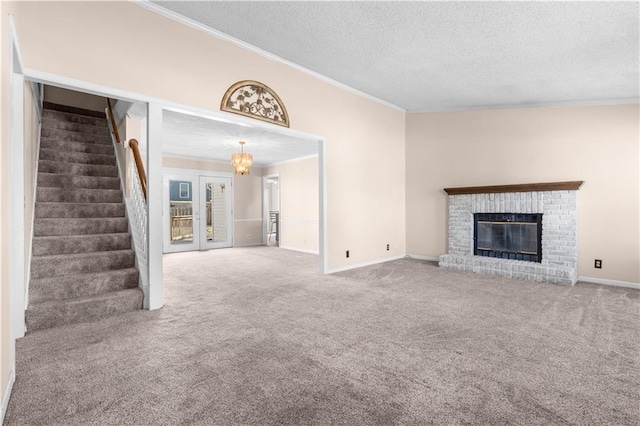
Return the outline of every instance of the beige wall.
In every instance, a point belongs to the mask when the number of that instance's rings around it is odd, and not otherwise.
[[[94,111],[104,112],[106,107],[106,102],[105,98],[85,93],[68,90],[52,86],[45,86],[45,92],[44,96],[46,102],[86,109]]]
[[[234,204],[234,246],[262,245],[262,194],[261,184],[262,168],[253,166],[249,175],[243,176],[234,175],[234,186],[233,190]],[[163,157],[163,167],[191,170],[204,170],[215,172],[233,173],[233,167],[229,164],[169,157]]]
[[[267,167],[264,170],[264,175],[279,174],[280,206],[280,246],[284,248],[313,252],[319,252],[319,196],[318,157]]]
[[[579,276],[640,283],[639,216],[639,105],[618,106],[508,109],[441,113],[407,114],[407,253],[426,256],[439,256],[447,251],[447,198],[442,189],[448,187],[581,180],[586,181],[578,193],[579,217]],[[595,257],[603,260],[603,269],[592,268]]]
[[[336,268],[404,253],[405,245],[405,131],[405,112],[385,106],[321,81],[311,76],[160,16],[128,2],[25,2],[9,4],[16,18],[25,65],[29,68],[210,110],[218,110],[220,100],[227,89],[238,80],[251,79],[262,81],[277,92],[286,105],[293,129],[326,137],[327,152],[328,268]],[[104,52],[88,61],[76,52],[97,51]],[[351,250],[351,259],[344,259],[346,249]],[[384,248],[388,242],[392,247],[391,254]],[[140,46],[144,46],[146,54],[140,55]],[[113,63],[128,65],[114,68]]]

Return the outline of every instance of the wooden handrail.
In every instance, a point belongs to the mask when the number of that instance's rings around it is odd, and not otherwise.
[[[131,147],[135,162],[137,171],[145,201],[147,200],[147,180],[143,162],[140,154],[138,141],[135,139],[129,139],[129,146]],[[106,98],[107,102],[109,119],[111,122],[116,142],[124,145],[120,138],[118,129],[112,107],[110,98]]]
[[[109,118],[111,122],[115,138],[117,143],[121,143],[122,145],[122,142],[120,138],[118,129],[112,107],[110,98],[106,98],[107,102]]]
[[[136,139],[129,139],[129,146],[131,147],[135,162],[141,186],[145,201],[147,200],[147,179],[139,149],[138,142]]]

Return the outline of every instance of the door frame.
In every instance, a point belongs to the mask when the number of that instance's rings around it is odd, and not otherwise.
[[[262,177],[262,199],[263,221],[263,230],[262,234],[263,240],[263,245],[268,245],[268,235],[270,215],[269,216],[268,190],[268,186],[267,181],[272,178],[277,177],[279,186],[278,199],[279,208],[280,214],[282,210],[281,201],[281,189],[280,184],[281,180],[279,172],[274,174],[264,175]]]
[[[121,89],[111,86],[91,82],[53,73],[25,68],[22,71],[24,78],[34,82],[87,93],[99,96],[117,98],[125,101],[142,102],[148,104],[146,128],[147,148],[146,164],[148,180],[149,202],[147,207],[148,215],[148,262],[147,269],[149,280],[149,310],[157,309],[163,307],[162,232],[162,120],[162,111],[166,110],[251,128],[262,129],[277,133],[318,143],[319,181],[319,269],[321,274],[331,273],[328,266],[327,173],[327,141],[326,137],[279,126],[245,117],[225,112],[197,107],[165,99]],[[17,312],[12,311],[12,330],[17,324],[24,323],[24,310]],[[20,290],[12,280],[11,287],[11,295]],[[18,109],[15,113],[23,120],[23,109]],[[11,33],[17,46],[17,35],[14,28]]]
[[[25,222],[24,218],[25,214],[24,194],[25,190],[24,145],[24,79],[22,59],[13,15],[9,15],[9,39],[10,47],[9,70],[9,95],[11,107],[9,125],[10,143],[9,156],[9,177],[11,184],[9,192],[10,202],[10,219],[11,227],[9,231],[11,246],[9,254],[10,297],[11,303],[12,331],[12,354],[15,350],[13,345],[15,340],[24,336],[26,331],[25,316],[27,300],[27,278],[25,274],[25,257],[24,248],[26,243],[24,234]]]
[[[225,176],[229,173],[218,173],[214,176],[198,175],[199,193],[199,241],[200,251],[223,248],[231,248],[235,246],[234,231],[235,227],[234,212],[234,190],[233,185],[234,181],[232,176]],[[202,239],[206,234],[206,217],[203,220],[202,209],[204,205],[204,210],[206,216],[206,195],[202,200],[203,189],[207,190],[204,184],[207,180],[212,181],[222,179],[229,181],[228,196],[227,200],[229,204],[226,206],[227,214],[226,223],[229,234],[227,241],[224,243],[217,243],[213,241],[209,242],[206,238]],[[212,217],[212,230],[213,228],[213,215]]]
[[[234,177],[233,173],[225,172],[215,172],[210,170],[194,169],[187,169],[163,167],[162,171],[163,181],[163,203],[162,210],[164,219],[169,217],[168,205],[169,197],[169,191],[168,180],[180,180],[181,178],[192,181],[192,204],[195,205],[193,194],[194,190],[200,191],[200,177],[213,178],[229,178],[231,181],[231,191],[230,196],[231,212],[230,225],[231,247],[235,246],[235,237],[234,202],[235,198],[234,189]],[[194,243],[189,245],[193,249],[189,250],[167,251],[170,232],[170,225],[168,220],[163,220],[162,228],[163,230],[163,254],[166,254],[181,251],[205,251],[215,248],[209,248],[201,249],[199,240],[196,245],[195,234],[200,232],[201,227],[199,220],[197,226],[194,226]],[[198,211],[200,207],[200,201],[198,198]]]

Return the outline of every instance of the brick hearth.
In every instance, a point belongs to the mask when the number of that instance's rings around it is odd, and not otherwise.
[[[449,240],[448,253],[440,257],[439,265],[446,268],[534,281],[570,285],[576,284],[577,276],[578,247],[577,230],[577,190],[583,182],[574,182],[575,185],[565,186],[576,189],[521,192],[510,192],[515,189],[556,188],[563,183],[518,185],[497,187],[487,187],[487,193],[478,193],[480,188],[455,188],[447,189],[448,193],[467,192],[449,196]],[[473,213],[542,213],[542,263],[478,256],[473,255]],[[502,187],[503,192],[493,192]]]

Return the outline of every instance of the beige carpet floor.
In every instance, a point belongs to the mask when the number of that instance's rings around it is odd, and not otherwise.
[[[640,425],[640,291],[578,283],[575,288],[490,277],[441,269],[428,261],[400,260],[329,276],[319,276],[317,256],[264,247],[172,254],[164,257],[166,307],[155,312],[140,311],[98,322],[36,332],[20,340],[17,346],[17,377],[4,424],[97,424],[102,425],[201,424],[302,425],[309,424],[381,425],[398,424],[513,424]]]

